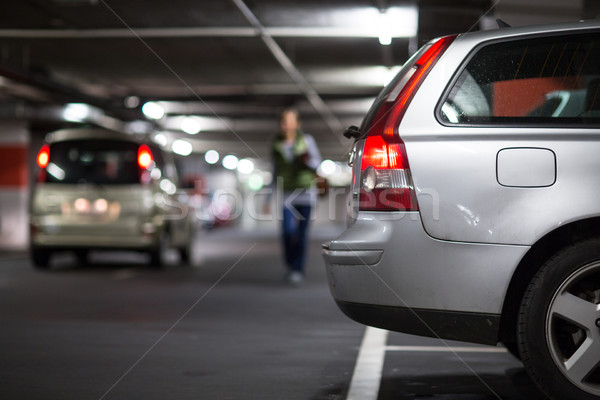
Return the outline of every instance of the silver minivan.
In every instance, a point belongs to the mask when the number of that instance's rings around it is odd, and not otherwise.
[[[507,28],[449,36],[432,41],[417,52],[378,97],[359,128],[353,127],[345,133],[356,140],[351,157],[353,177],[347,230],[336,239],[322,246],[331,293],[342,311],[360,323],[406,333],[494,345],[500,342],[523,361],[534,381],[550,398],[564,400],[600,400],[600,21],[529,28]]]
[[[62,129],[48,134],[36,160],[39,167],[37,181],[33,184],[30,209],[30,251],[33,264],[39,268],[48,268],[52,254],[59,251],[74,251],[81,262],[85,263],[89,250],[133,250],[149,253],[151,264],[158,266],[162,264],[166,249],[173,247],[179,250],[182,261],[188,261],[193,224],[185,205],[177,201],[177,172],[171,155],[161,150],[157,145],[140,141],[128,134],[96,128]]]

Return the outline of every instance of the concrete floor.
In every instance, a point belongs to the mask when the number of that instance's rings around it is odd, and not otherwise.
[[[320,253],[320,243],[335,236],[336,229],[318,229],[314,231],[308,258],[307,279],[303,287],[295,288],[282,284],[283,271],[278,239],[275,231],[244,232],[225,229],[198,234],[191,265],[178,265],[176,254],[171,255],[172,263],[162,270],[154,270],[146,265],[144,255],[121,253],[93,253],[90,265],[82,267],[69,255],[56,257],[52,271],[35,271],[24,253],[0,254],[0,399],[145,399],[300,399],[329,400],[346,399],[365,328],[347,318],[340,312],[329,294]],[[451,353],[435,351],[440,341],[393,333],[388,336],[378,400],[424,399],[465,400],[495,399],[528,400],[540,398],[519,362],[502,350],[492,353],[468,352]],[[414,346],[428,346],[429,350],[413,351]]]

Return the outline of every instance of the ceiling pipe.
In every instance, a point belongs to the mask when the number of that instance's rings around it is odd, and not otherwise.
[[[46,93],[58,103],[65,103],[79,102],[88,104],[99,108],[105,110],[120,119],[127,120],[132,120],[140,118],[140,114],[133,110],[126,110],[121,108],[115,107],[111,99],[98,97],[89,95],[74,88],[55,81],[45,76],[20,69],[0,63],[0,76],[14,82],[34,88],[41,92]]]
[[[87,39],[118,38],[175,38],[198,37],[257,37],[257,32],[255,28],[237,27],[175,27],[171,28],[135,28],[136,35],[132,34],[131,30],[119,28],[111,29],[0,29],[0,38],[27,39]],[[271,37],[322,38],[377,38],[377,34],[372,29],[355,27],[263,27],[264,31]],[[394,37],[412,37],[408,34],[404,36],[395,35]]]
[[[331,131],[342,141],[341,135],[337,135],[342,132],[344,127],[337,117],[333,113],[303,75],[275,41],[271,35],[242,0],[232,0],[243,15],[256,31],[272,54],[287,73],[296,84],[313,107],[321,116]]]

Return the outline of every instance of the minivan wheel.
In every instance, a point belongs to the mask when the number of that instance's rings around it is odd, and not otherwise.
[[[178,249],[180,258],[180,262],[183,264],[185,264],[189,263],[190,259],[190,249],[187,247],[183,247]]]
[[[529,373],[538,386],[552,399],[569,400],[600,400],[600,239],[594,239],[575,244],[561,251],[547,261],[531,281],[522,301],[518,324],[518,343],[521,357]]]
[[[51,255],[50,251],[46,250],[38,249],[31,249],[31,259],[34,267],[38,269],[48,269],[50,264],[50,259]]]
[[[89,251],[86,249],[80,249],[75,251],[75,255],[77,259],[78,264],[81,266],[87,266],[89,263]]]
[[[165,253],[167,252],[169,240],[167,232],[162,232],[159,238],[155,247],[150,252],[150,265],[154,267],[159,268],[163,266]]]

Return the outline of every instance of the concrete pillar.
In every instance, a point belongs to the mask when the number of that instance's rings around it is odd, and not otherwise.
[[[29,173],[28,169],[29,133],[27,123],[23,121],[0,121],[0,250],[25,250],[28,245],[28,182]]]

